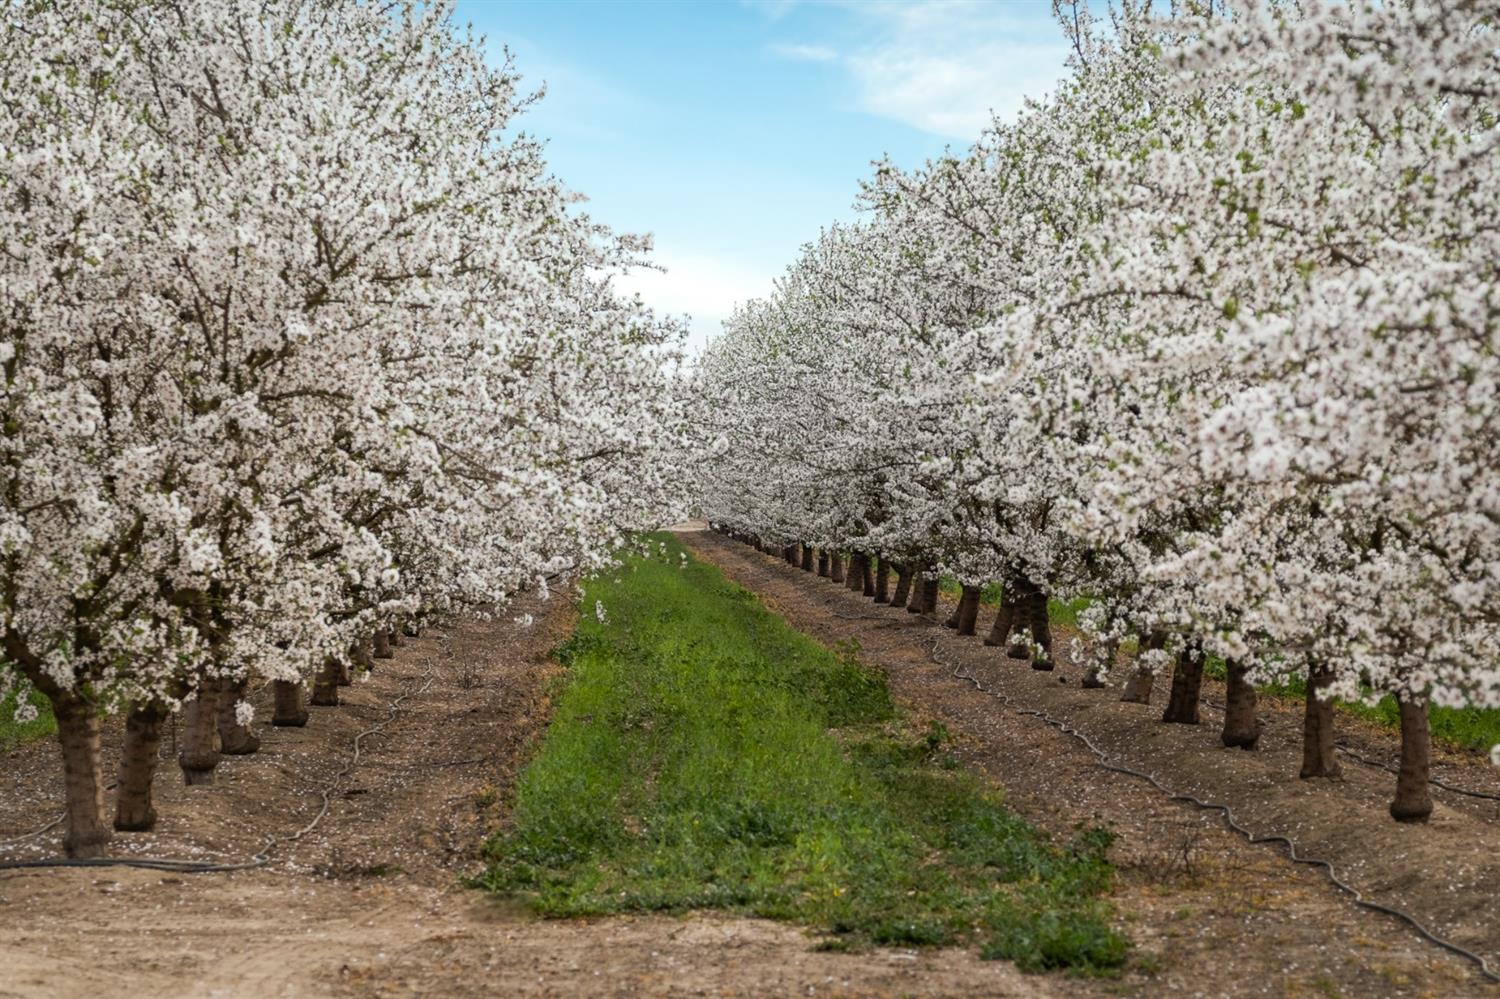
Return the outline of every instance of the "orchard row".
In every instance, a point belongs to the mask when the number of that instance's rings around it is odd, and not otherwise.
[[[279,723],[298,724],[309,680],[325,700],[349,666],[426,616],[495,608],[520,589],[538,588],[604,564],[627,530],[660,523],[672,501],[667,459],[683,446],[684,416],[672,373],[681,331],[613,288],[613,278],[648,247],[591,222],[514,123],[529,102],[510,66],[488,67],[482,42],[454,24],[449,2],[378,4],[348,0],[73,0],[10,5],[0,26],[0,519],[0,698],[14,693],[24,714],[39,693],[52,705],[63,751],[68,799],[67,853],[97,857],[111,836],[100,769],[100,728],[110,715],[127,717],[116,829],[146,829],[154,819],[149,794],[163,723],[182,711],[181,764],[190,782],[208,780],[219,752],[254,749],[247,682],[273,682]]]
[[[1196,717],[1197,679],[1210,655],[1227,662],[1233,744],[1255,744],[1254,684],[1302,679],[1309,690],[1303,777],[1335,774],[1329,699],[1397,697],[1403,730],[1402,773],[1391,811],[1400,820],[1428,815],[1429,704],[1500,706],[1500,42],[1494,1],[1269,5],[1247,2],[1177,6],[1172,20],[1123,2],[1102,25],[1083,4],[1060,11],[1073,48],[1070,77],[1011,123],[995,122],[971,148],[906,172],[884,162],[863,187],[864,222],[829,228],[789,269],[772,296],[740,308],[699,366],[700,420],[710,441],[700,473],[704,510],[710,521],[795,558],[815,549],[896,566],[920,589],[955,576],[972,615],[982,585],[1000,581],[1006,599],[994,640],[1022,633],[1038,666],[1050,662],[1046,600],[1089,598],[1081,621],[1099,683],[1134,676],[1126,696],[1175,663],[1172,714]]]

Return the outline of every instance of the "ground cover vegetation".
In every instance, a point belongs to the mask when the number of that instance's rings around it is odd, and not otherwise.
[[[1109,834],[1101,829],[1081,830],[1070,843],[1053,844],[950,758],[941,728],[919,730],[901,721],[881,676],[860,664],[857,649],[831,650],[795,631],[711,566],[687,558],[676,540],[658,536],[656,558],[635,557],[587,583],[578,631],[558,652],[570,673],[546,739],[518,785],[512,827],[493,839],[483,886],[526,898],[541,913],[554,916],[714,908],[806,922],[828,934],[822,946],[973,944],[986,956],[1015,960],[1022,968],[1100,971],[1122,963],[1127,949],[1099,895],[1110,885]]]

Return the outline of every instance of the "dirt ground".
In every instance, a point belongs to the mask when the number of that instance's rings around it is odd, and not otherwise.
[[[115,854],[242,862],[266,848],[268,835],[279,837],[264,868],[232,873],[174,874],[122,868],[0,870],[0,996],[667,996],[1045,996],[1070,992],[1067,981],[1020,975],[1012,966],[959,952],[886,950],[861,955],[814,951],[815,939],[794,926],[713,914],[545,922],[460,885],[460,875],[478,870],[484,833],[505,822],[508,793],[549,715],[550,649],[572,629],[572,611],[563,600],[517,606],[496,622],[465,622],[408,642],[366,682],[344,689],[341,708],[317,708],[305,730],[272,729],[263,693],[259,701],[261,752],[221,763],[213,787],[184,788],[169,757],[158,780],[158,832],[117,836]],[[60,852],[58,829],[30,837],[59,814],[59,769],[53,744],[43,741],[0,756],[0,860],[54,857]],[[291,842],[320,812],[326,789],[330,808],[310,832]],[[360,737],[361,757],[350,767],[355,737],[383,723],[380,731]],[[528,611],[537,621],[528,629],[512,619]],[[107,766],[113,772],[116,746],[107,746]]]
[[[1152,772],[1169,788],[1232,806],[1240,822],[1258,834],[1286,834],[1304,855],[1325,858],[1366,897],[1407,911],[1444,937],[1485,956],[1500,969],[1500,802],[1462,797],[1435,788],[1436,812],[1426,826],[1399,826],[1385,812],[1395,781],[1388,773],[1345,760],[1343,780],[1299,781],[1300,719],[1295,705],[1266,705],[1267,729],[1256,752],[1223,749],[1218,743],[1217,712],[1207,709],[1200,727],[1160,723],[1166,681],[1158,681],[1154,707],[1119,703],[1117,689],[1085,690],[1061,640],[1058,670],[1043,674],[916,615],[880,605],[742,544],[707,532],[682,532],[683,540],[798,628],[826,642],[857,638],[862,659],[885,670],[899,699],[911,714],[941,721],[954,735],[963,758],[1002,785],[1013,808],[1062,835],[1083,824],[1105,824],[1119,836],[1111,854],[1121,872],[1114,899],[1139,952],[1124,979],[1107,983],[1055,982],[1064,991],[1221,996],[1483,996],[1500,994],[1465,961],[1424,942],[1411,929],[1390,917],[1360,909],[1330,885],[1320,869],[1290,864],[1282,846],[1254,846],[1226,829],[1217,814],[1174,802],[1142,781],[1102,770],[1081,743],[1036,718],[1019,715],[954,672],[970,674],[1019,706],[1040,708],[1087,734],[1115,760]],[[1439,753],[1435,772],[1458,786],[1500,792],[1500,773],[1477,754]],[[1392,733],[1340,719],[1341,736],[1366,757],[1394,761],[1398,745]],[[1206,699],[1222,701],[1222,685],[1208,684]]]
[[[885,669],[908,712],[945,723],[965,760],[1003,786],[1014,808],[1062,835],[1091,822],[1116,830],[1117,908],[1138,950],[1126,975],[1113,981],[1027,975],[961,951],[880,950],[859,954],[817,952],[815,937],[797,927],[715,914],[547,922],[460,884],[461,874],[479,869],[483,834],[506,822],[509,791],[549,715],[548,689],[557,672],[547,653],[572,627],[566,601],[521,605],[496,622],[467,621],[412,641],[303,730],[276,730],[257,722],[264,743],[258,755],[224,760],[212,788],[184,788],[169,758],[158,783],[159,832],[117,837],[115,854],[237,861],[253,856],[278,836],[265,867],[236,873],[184,875],[123,868],[0,871],[0,996],[468,996],[709,996],[1494,995],[1464,962],[1425,944],[1398,922],[1355,908],[1315,870],[1290,865],[1278,848],[1250,846],[1207,815],[1099,768],[1077,742],[1035,719],[1017,716],[952,672],[965,669],[1019,701],[1068,718],[1114,753],[1155,770],[1170,786],[1232,803],[1252,829],[1286,831],[1313,855],[1327,856],[1370,896],[1408,908],[1439,931],[1488,955],[1499,952],[1496,805],[1436,792],[1440,809],[1427,828],[1398,827],[1384,818],[1389,776],[1350,764],[1344,781],[1311,785],[1295,780],[1296,716],[1273,710],[1262,752],[1218,750],[1213,728],[1159,725],[1155,709],[1119,704],[1110,692],[1083,691],[1066,656],[1057,674],[1037,674],[913,615],[884,607],[713,534],[690,533],[687,542],[800,628],[828,642],[857,637],[866,660]],[[0,860],[57,855],[58,830],[31,837],[58,814],[56,750],[42,742],[0,756]],[[1465,787],[1498,785],[1494,773],[1460,754],[1441,761],[1442,773]],[[1348,733],[1367,756],[1392,758],[1391,736],[1368,726]],[[328,814],[297,840],[321,808],[327,791]],[[529,611],[537,623],[523,628],[511,619]]]

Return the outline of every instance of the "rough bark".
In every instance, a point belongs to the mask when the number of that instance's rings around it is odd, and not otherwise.
[[[1004,645],[1007,641],[1014,625],[1016,608],[1012,595],[1008,592],[1002,596],[1002,602],[990,631],[984,640],[983,645],[992,647]]]
[[[1030,660],[1031,650],[1024,638],[1024,634],[1030,624],[1032,601],[1035,589],[1029,581],[1022,579],[1008,589],[1004,596],[1004,600],[1013,604],[1013,616],[1011,620],[1012,633],[1015,637],[1007,649],[1006,656],[1014,660]]]
[[[1201,646],[1196,642],[1187,642],[1179,652],[1173,673],[1168,703],[1162,717],[1162,722],[1194,725],[1199,724],[1200,695],[1204,658]]]
[[[1154,683],[1154,675],[1144,666],[1137,666],[1128,679],[1122,691],[1121,702],[1149,704]]]
[[[315,706],[338,706],[339,702],[338,690],[340,675],[344,668],[338,657],[328,656],[315,676],[310,703]]]
[[[1142,663],[1136,666],[1126,683],[1121,698],[1121,702],[1132,703],[1149,704],[1154,684],[1154,673]],[[1152,632],[1144,641],[1141,653],[1159,651],[1165,644],[1165,634],[1161,632]]]
[[[856,553],[850,558],[845,580],[847,588],[857,593],[863,589],[863,580],[865,569],[866,556],[861,553]]]
[[[238,724],[237,705],[247,697],[247,680],[234,681],[225,681],[220,687],[217,715],[217,724],[221,753],[228,755],[248,755],[257,752],[261,743],[249,726]]]
[[[841,553],[834,551],[830,557],[830,577],[833,582],[840,583],[845,582],[845,561]]]
[[[1430,766],[1430,729],[1427,703],[1405,695],[1398,695],[1397,700],[1400,720],[1401,740],[1400,764],[1395,796],[1389,807],[1390,814],[1398,822],[1413,823],[1427,821],[1434,809],[1429,790]]]
[[[274,705],[272,723],[275,727],[302,727],[306,725],[309,715],[305,700],[305,688],[301,682],[277,680],[272,682],[273,700]]]
[[[921,614],[936,615],[940,591],[940,584],[938,579],[923,580],[921,602]]]
[[[817,575],[823,578],[827,578],[830,573],[830,558],[827,549],[819,550],[818,557]]]
[[[909,567],[903,566],[898,569],[898,576],[895,590],[890,600],[890,604],[895,607],[905,606],[908,600],[912,584],[913,574]]]
[[[1031,635],[1031,666],[1034,670],[1051,671],[1056,668],[1051,651],[1052,645],[1048,612],[1048,599],[1045,593],[1038,589],[1033,592],[1027,609],[1028,625]]]
[[[881,556],[878,561],[875,574],[873,599],[875,603],[890,603],[890,566],[887,560]]]
[[[185,782],[189,786],[212,785],[214,778],[214,771],[220,760],[217,732],[218,686],[217,681],[201,681],[198,685],[196,695],[184,705],[181,714],[181,740],[178,760]]]
[[[861,574],[861,592],[863,596],[872,597],[876,596],[876,576],[873,557],[866,554],[863,558]]]
[[[374,668],[374,637],[372,635],[352,644],[350,650],[347,664],[345,666],[346,671],[351,671],[355,669],[373,672]]]
[[[1118,651],[1118,640],[1108,640],[1103,648],[1100,660],[1087,671],[1081,682],[1081,686],[1086,689],[1101,689],[1108,686],[1104,678],[1112,667]]]
[[[908,613],[918,614],[922,612],[923,606],[923,595],[927,581],[921,574],[921,570],[914,571],[907,608]]]
[[[962,636],[974,635],[976,631],[978,614],[980,608],[981,588],[977,586],[965,586],[958,607],[958,619],[956,623],[957,633]]]
[[[1257,718],[1257,695],[1254,687],[1246,678],[1246,666],[1235,660],[1228,660],[1226,664],[1226,706],[1221,741],[1225,747],[1249,750],[1255,749],[1263,727],[1262,721]]]
[[[1316,665],[1309,672],[1306,694],[1303,729],[1303,761],[1299,776],[1304,779],[1325,777],[1330,778],[1338,777],[1342,773],[1334,751],[1333,698],[1320,696],[1333,679],[1332,670]]]
[[[377,629],[373,635],[373,658],[382,660],[393,659],[395,655],[390,638],[390,633],[383,629]]]
[[[67,824],[63,844],[66,855],[77,860],[102,857],[112,834],[104,820],[104,794],[100,758],[100,740],[101,722],[95,706],[76,694],[70,692],[50,697],[57,726],[64,768]]]
[[[389,641],[391,646],[394,648],[404,647],[407,643],[399,628],[392,627],[388,632]]]
[[[125,718],[125,732],[117,781],[116,808],[113,826],[117,831],[148,831],[154,828],[157,817],[152,798],[152,787],[157,768],[164,725],[170,713],[165,706],[154,703],[133,706]]]
[[[814,571],[814,559],[815,561],[814,548],[805,544],[802,547],[800,565],[803,570],[809,572]]]

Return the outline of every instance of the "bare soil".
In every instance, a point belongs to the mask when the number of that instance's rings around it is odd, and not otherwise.
[[[816,939],[797,927],[717,914],[549,922],[461,885],[461,875],[479,870],[485,835],[507,822],[511,788],[549,718],[549,692],[559,673],[548,652],[572,630],[573,611],[561,601],[527,601],[493,622],[465,621],[409,641],[366,682],[344,689],[340,708],[316,708],[306,729],[272,729],[264,690],[258,696],[260,753],[223,760],[212,787],[183,787],[167,741],[157,786],[158,832],[116,836],[114,854],[238,862],[257,855],[275,837],[266,866],[232,873],[172,874],[120,867],[0,870],[0,996],[701,996],[831,995],[1040,996],[1072,992],[1069,981],[1021,975],[1011,966],[952,951],[883,950],[858,955],[815,951]],[[43,741],[0,756],[0,861],[59,855],[59,830],[40,833],[60,812],[60,769],[54,745]],[[310,832],[291,840],[318,817],[327,791],[330,808]],[[528,628],[511,619],[529,611],[536,621]],[[110,773],[118,754],[114,743],[105,747]]]
[[[1358,908],[1317,869],[1289,863],[1283,846],[1254,846],[1226,828],[1218,814],[1173,801],[1143,781],[1104,770],[1078,740],[1034,717],[1023,716],[955,674],[970,674],[1020,707],[1040,709],[1087,734],[1111,759],[1152,773],[1173,790],[1231,805],[1242,824],[1256,833],[1288,835],[1303,855],[1331,860],[1341,877],[1373,900],[1407,911],[1438,934],[1485,956],[1500,969],[1500,803],[1434,791],[1436,812],[1425,826],[1397,825],[1386,813],[1395,777],[1345,759],[1342,780],[1299,781],[1300,720],[1295,703],[1265,705],[1266,729],[1257,752],[1223,749],[1218,742],[1219,713],[1207,708],[1198,727],[1161,723],[1168,678],[1158,678],[1154,705],[1120,704],[1118,689],[1082,690],[1066,632],[1055,635],[1056,672],[1039,672],[940,626],[951,606],[941,607],[936,620],[885,607],[752,548],[711,533],[683,531],[684,542],[803,631],[827,643],[856,639],[863,660],[886,671],[897,699],[916,718],[940,721],[953,734],[960,756],[1004,788],[1011,805],[1031,820],[1064,836],[1081,825],[1104,824],[1118,835],[1111,854],[1120,872],[1113,899],[1137,950],[1130,969],[1118,981],[1053,981],[1063,992],[1227,996],[1486,996],[1500,994],[1465,961],[1431,945],[1394,918]],[[1455,785],[1500,792],[1500,774],[1476,754],[1438,752],[1435,771]],[[1389,762],[1397,757],[1397,738],[1386,730],[1340,717],[1341,735],[1365,756]],[[1208,700],[1222,700],[1222,684],[1205,683]]]

